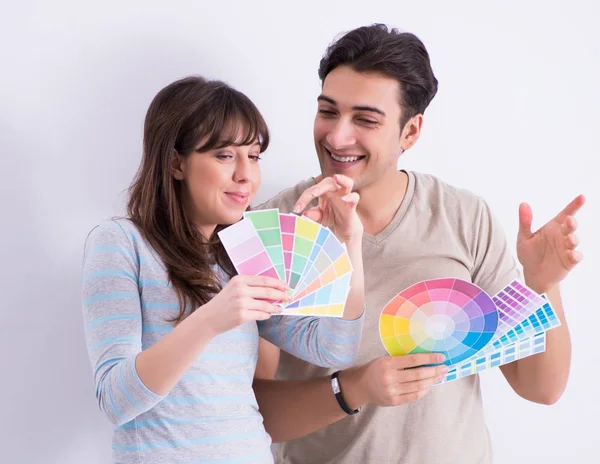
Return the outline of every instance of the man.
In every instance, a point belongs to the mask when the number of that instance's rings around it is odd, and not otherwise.
[[[484,201],[472,193],[451,186],[430,175],[396,170],[398,157],[418,141],[423,122],[423,114],[438,89],[425,46],[412,34],[389,30],[384,24],[354,29],[330,46],[321,61],[318,75],[323,83],[314,125],[314,139],[322,175],[284,191],[261,207],[302,212],[318,220],[324,213],[313,199],[339,190],[333,176],[340,173],[354,180],[354,191],[360,195],[358,212],[364,226],[363,250],[366,292],[366,315],[361,351],[355,367],[339,372],[340,405],[333,393],[331,373],[282,352],[277,377],[286,381],[255,380],[255,390],[265,421],[277,425],[273,441],[291,440],[277,446],[276,462],[285,464],[312,463],[491,463],[491,447],[483,415],[479,378],[475,375],[431,388],[445,373],[438,355],[428,354],[388,357],[377,333],[380,310],[401,290],[421,280],[450,276],[471,281],[493,296],[519,274],[503,232]],[[544,404],[556,403],[565,389],[570,367],[570,338],[560,299],[558,284],[581,259],[575,234],[576,224],[573,216],[585,201],[581,195],[536,233],[531,232],[532,211],[525,203],[519,209],[520,227],[517,246],[525,283],[539,293],[546,293],[563,325],[548,332],[546,352],[501,367],[503,375],[517,394],[531,401]],[[291,413],[298,418],[294,427],[278,427],[277,418]]]

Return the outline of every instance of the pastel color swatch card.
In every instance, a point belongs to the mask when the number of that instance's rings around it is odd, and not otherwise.
[[[533,336],[523,339],[514,343],[486,353],[476,357],[449,370],[445,377],[439,384],[445,383],[478,373],[490,368],[498,367],[535,354],[545,351],[546,343],[546,332],[541,332]]]
[[[265,275],[271,277],[278,278],[278,274],[258,233],[249,219],[243,219],[237,223],[222,230],[218,234],[235,268],[240,275]]]
[[[285,268],[287,282],[291,289],[295,289],[303,275],[307,266],[313,247],[321,228],[319,224],[304,217],[291,214],[280,214]]]
[[[283,315],[313,315],[338,317],[342,316],[350,288],[352,269],[350,258],[345,247],[329,229],[310,219],[293,214],[285,214],[276,209],[247,211],[241,221],[219,232],[219,236],[238,273],[242,274],[266,275],[280,279],[288,284],[291,300],[286,304],[276,302],[283,307]]]
[[[275,268],[280,279],[286,281],[286,273],[282,245],[282,240],[279,213],[278,209],[271,209],[253,212],[245,215],[252,223],[258,234],[260,239],[264,246]]]

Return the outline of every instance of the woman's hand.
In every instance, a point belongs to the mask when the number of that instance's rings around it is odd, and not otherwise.
[[[232,278],[224,288],[212,299],[195,312],[209,322],[216,335],[230,330],[249,321],[256,321],[269,319],[271,315],[280,313],[282,308],[266,301],[289,301],[286,284],[280,280],[265,276],[239,275]]]

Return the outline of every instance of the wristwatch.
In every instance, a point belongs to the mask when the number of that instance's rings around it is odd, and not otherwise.
[[[340,371],[335,371],[331,376],[331,382],[332,390],[339,405],[344,412],[349,415],[354,415],[360,412],[360,408],[353,410],[347,405],[343,398],[340,385],[338,378]]]

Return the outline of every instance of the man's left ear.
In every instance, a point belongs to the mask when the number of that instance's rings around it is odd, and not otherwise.
[[[401,148],[403,152],[411,148],[417,141],[419,137],[422,128],[423,120],[423,114],[419,114],[409,119],[405,125],[402,132],[401,139]]]

